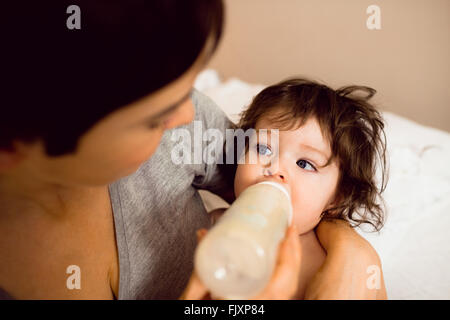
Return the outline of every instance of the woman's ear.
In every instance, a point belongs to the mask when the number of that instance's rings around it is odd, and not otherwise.
[[[14,145],[10,148],[0,148],[0,173],[2,173],[12,169],[18,166],[22,161],[25,157],[26,152],[24,152],[24,147],[27,147],[21,143],[17,142],[12,144]]]
[[[19,162],[20,164],[20,158],[16,152],[8,150],[0,149],[0,173],[4,172],[15,167]]]

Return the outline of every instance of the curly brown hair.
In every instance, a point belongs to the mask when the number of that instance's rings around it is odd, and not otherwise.
[[[385,188],[387,180],[386,159],[386,139],[384,131],[384,123],[381,115],[372,104],[368,102],[376,92],[373,88],[362,86],[347,86],[334,90],[327,86],[311,80],[299,78],[292,78],[266,88],[255,97],[249,107],[241,113],[241,118],[237,126],[244,130],[255,128],[258,120],[265,116],[277,127],[281,130],[296,130],[312,117],[317,120],[324,135],[330,143],[332,154],[328,163],[335,159],[339,166],[339,176],[336,195],[337,205],[321,213],[323,219],[342,219],[348,221],[354,228],[363,224],[370,224],[376,232],[381,229],[385,220],[384,207],[381,195]],[[381,182],[378,188],[376,179],[378,161],[380,165]],[[356,92],[366,93],[361,95]]]

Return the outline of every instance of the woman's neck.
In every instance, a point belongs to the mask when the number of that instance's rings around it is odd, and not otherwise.
[[[0,216],[2,212],[11,211],[23,211],[24,208],[37,208],[41,212],[56,217],[62,217],[73,212],[82,212],[82,209],[91,207],[98,199],[99,193],[107,192],[107,186],[86,187],[74,186],[66,186],[56,183],[45,181],[41,179],[16,171],[7,175],[0,175]]]

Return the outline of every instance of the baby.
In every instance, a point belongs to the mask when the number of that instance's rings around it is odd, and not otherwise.
[[[324,85],[304,79],[291,79],[268,87],[259,93],[248,108],[242,113],[238,127],[244,130],[251,129],[259,130],[267,129],[267,139],[257,134],[258,139],[250,139],[241,155],[247,160],[250,153],[255,152],[258,156],[258,161],[250,163],[246,161],[238,165],[234,183],[236,198],[245,188],[262,181],[276,181],[286,186],[290,191],[294,211],[293,222],[298,228],[302,246],[301,273],[297,298],[302,299],[308,283],[324,262],[326,253],[320,244],[314,230],[322,219],[344,219],[354,226],[366,223],[378,230],[382,227],[384,218],[383,211],[378,199],[385,186],[385,141],[383,121],[379,113],[368,101],[377,91],[367,87],[351,86],[335,90]],[[379,189],[375,177],[378,160],[380,160],[381,179]],[[279,129],[279,139],[270,139],[270,129]],[[213,213],[216,217],[223,211]]]

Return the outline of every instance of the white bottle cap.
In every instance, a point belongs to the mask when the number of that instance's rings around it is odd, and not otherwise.
[[[288,224],[291,225],[292,221],[293,214],[293,210],[292,206],[291,199],[290,195],[287,189],[279,183],[271,181],[264,181],[256,184],[264,184],[271,185],[282,191],[287,197],[289,202],[289,209],[290,207],[288,219]]]

